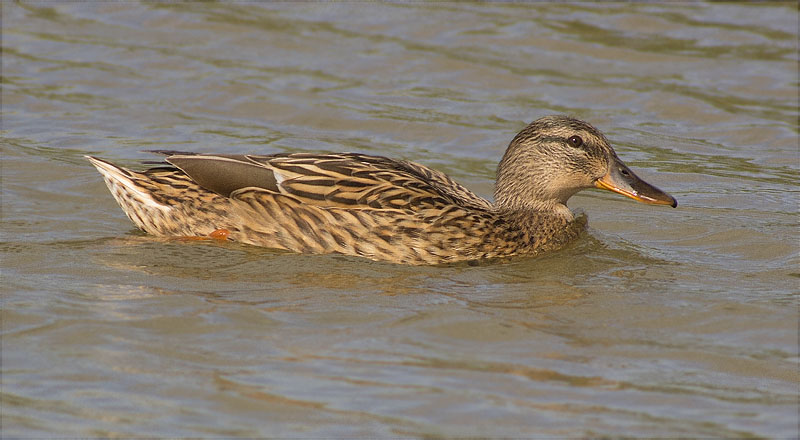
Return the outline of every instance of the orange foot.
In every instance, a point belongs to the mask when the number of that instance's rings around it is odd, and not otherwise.
[[[217,229],[212,232],[209,235],[210,238],[221,240],[225,240],[229,239],[230,231],[226,229]]]
[[[214,240],[228,240],[230,233],[230,231],[226,229],[216,229],[207,236],[191,236],[179,237],[176,239],[187,241]]]

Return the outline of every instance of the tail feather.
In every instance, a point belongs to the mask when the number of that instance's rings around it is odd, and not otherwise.
[[[101,159],[90,156],[85,156],[99,171],[112,195],[129,218],[141,229],[147,232],[153,233],[157,232],[157,226],[150,219],[162,217],[173,208],[156,201],[145,188],[136,182],[142,179],[136,173]]]

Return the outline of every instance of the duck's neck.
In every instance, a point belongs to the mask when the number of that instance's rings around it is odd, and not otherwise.
[[[561,200],[552,198],[545,198],[540,195],[536,195],[516,194],[510,195],[505,191],[495,191],[495,207],[498,211],[526,213],[524,212],[552,215],[568,221],[572,221],[574,216],[570,209]]]
[[[549,207],[545,209],[532,209],[528,207],[517,208],[495,206],[498,215],[503,221],[499,233],[505,242],[514,243],[513,254],[536,254],[543,251],[554,250],[562,247],[577,237],[586,228],[585,215],[575,218],[565,205],[560,203],[560,207]]]
[[[520,158],[508,153],[513,150],[510,146],[498,168],[495,190],[495,208],[501,211],[535,212],[541,214],[548,214],[570,221],[574,219],[573,214],[566,205],[567,200],[578,190],[571,187],[570,182],[566,182],[553,176],[551,171],[547,169],[547,161],[528,158],[524,162],[528,164],[524,173],[520,171],[518,164]],[[530,176],[538,176],[535,180]]]

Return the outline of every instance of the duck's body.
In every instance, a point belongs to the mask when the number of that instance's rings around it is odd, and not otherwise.
[[[646,202],[675,205],[673,198],[630,175],[638,187],[619,188],[611,179],[621,171],[630,172],[619,160],[603,136],[588,124],[566,117],[546,117],[532,123],[512,141],[498,169],[496,205],[476,195],[442,173],[416,163],[358,154],[201,155],[189,153],[164,152],[171,167],[160,167],[141,172],[130,171],[94,157],[89,158],[103,176],[112,194],[132,221],[143,231],[160,236],[205,236],[223,230],[228,239],[249,244],[306,253],[338,253],[406,264],[430,264],[534,254],[560,247],[577,236],[583,228],[565,205],[567,198],[584,187],[595,186],[611,189]],[[562,161],[558,156],[565,147],[567,153]]]

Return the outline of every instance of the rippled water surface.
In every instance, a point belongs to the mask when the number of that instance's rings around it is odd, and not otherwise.
[[[702,437],[798,437],[798,249],[798,11],[795,4],[426,4],[34,2],[2,4],[2,431],[7,437],[230,437],[679,436]],[[481,195],[491,196],[495,167],[509,141],[527,122],[552,112],[577,115],[603,130],[632,169],[679,199],[678,209],[642,205],[613,194],[587,190],[569,203],[591,219],[588,233],[564,250],[537,258],[473,266],[407,267],[338,256],[302,256],[240,245],[155,239],[135,231],[83,154],[92,154],[134,167],[151,157],[140,151],[157,148],[206,152],[357,151],[415,160],[445,171]]]

